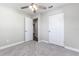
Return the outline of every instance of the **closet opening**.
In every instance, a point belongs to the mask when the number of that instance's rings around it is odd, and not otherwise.
[[[38,18],[34,18],[36,19],[33,19],[33,39],[34,41],[38,41]]]

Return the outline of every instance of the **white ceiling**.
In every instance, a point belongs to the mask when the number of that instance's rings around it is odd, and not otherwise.
[[[4,4],[0,4],[1,5],[3,5],[16,9],[29,15],[34,15],[34,13],[30,10],[32,9],[27,8],[29,9],[22,9],[19,7],[27,6],[31,4],[32,3],[2,3]],[[66,3],[39,3],[37,4],[42,5],[46,7],[53,5],[53,8],[45,10],[41,9],[38,10],[37,13],[40,13],[51,10],[52,9],[53,9],[66,5]]]

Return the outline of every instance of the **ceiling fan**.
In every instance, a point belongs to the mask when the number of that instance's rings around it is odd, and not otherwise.
[[[47,7],[40,5],[34,3],[30,3],[32,4],[28,6],[24,6],[20,8],[23,9],[30,8],[35,14],[38,9],[42,9],[46,10],[48,8],[52,8],[53,6],[52,5],[48,7]]]

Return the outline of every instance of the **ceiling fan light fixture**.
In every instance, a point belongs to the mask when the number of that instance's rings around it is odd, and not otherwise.
[[[32,9],[32,6],[29,6],[30,9]]]
[[[34,3],[33,7],[36,11],[38,9],[36,5]]]
[[[37,7],[35,4],[32,5],[28,7],[33,11],[37,11],[38,8]]]
[[[29,7],[33,12],[34,10],[33,6],[29,6]]]
[[[38,9],[45,9],[43,10],[47,9],[47,7],[40,5],[33,3],[29,6],[25,6],[20,8],[22,9],[29,8],[30,9],[35,13],[36,13]],[[50,8],[50,7],[49,6],[49,8]]]
[[[29,6],[29,7],[33,12],[34,10],[33,6]]]

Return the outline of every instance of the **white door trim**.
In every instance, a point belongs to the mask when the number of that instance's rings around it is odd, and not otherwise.
[[[22,42],[19,42],[7,45],[0,47],[0,50],[13,46],[14,46],[24,43],[24,41],[20,41]]]

